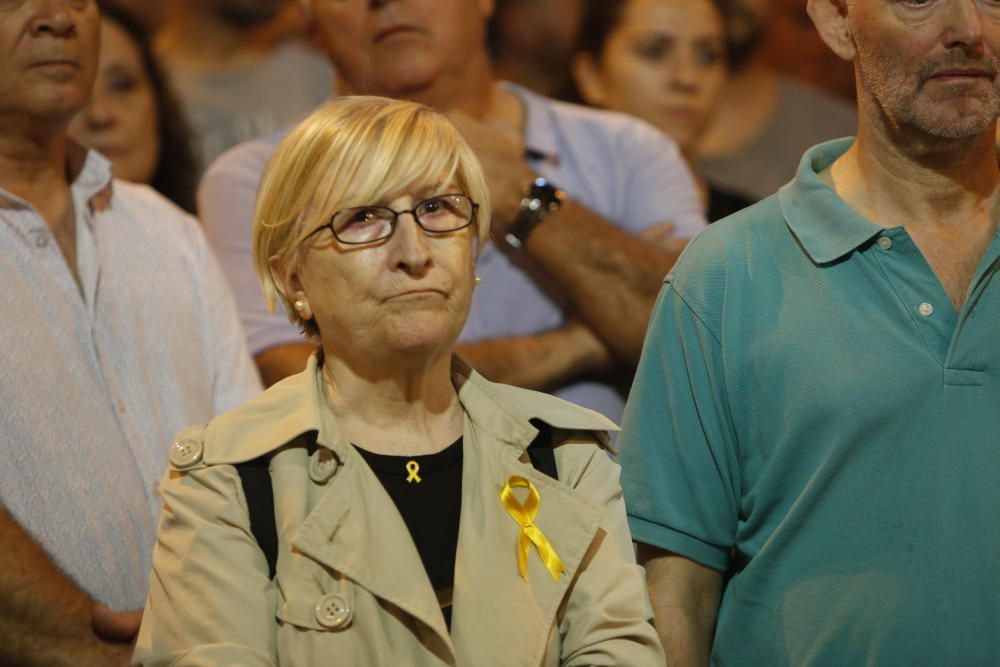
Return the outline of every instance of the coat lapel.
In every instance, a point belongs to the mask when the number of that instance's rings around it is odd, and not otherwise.
[[[538,431],[526,421],[507,416],[490,404],[491,398],[474,387],[467,386],[459,393],[467,414],[461,523],[455,575],[455,594],[452,619],[452,635],[460,665],[477,665],[477,655],[523,656],[525,665],[540,665],[557,622],[558,610],[600,525],[602,511],[568,487],[535,470],[523,452]],[[540,503],[535,521],[567,569],[555,582],[533,546],[529,547],[527,580],[520,578],[517,549],[520,528],[501,503],[501,491],[512,475],[529,479],[539,493]],[[489,624],[489,630],[483,631],[484,622]]]
[[[293,549],[326,567],[345,575],[357,585],[398,608],[438,635],[441,641],[433,643],[446,653],[439,656],[443,662],[454,664],[454,652],[438,601],[404,521],[380,483],[357,452],[351,452],[315,506],[292,539]]]

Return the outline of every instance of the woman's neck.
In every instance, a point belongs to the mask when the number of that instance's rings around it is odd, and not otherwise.
[[[411,356],[400,358],[377,355],[377,363],[360,363],[330,350],[324,350],[323,376],[327,400],[342,436],[351,442],[373,452],[398,455],[416,455],[434,453],[443,449],[463,434],[463,413],[451,376],[451,353],[422,358]]]

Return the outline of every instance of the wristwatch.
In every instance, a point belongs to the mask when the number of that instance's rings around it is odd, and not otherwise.
[[[503,238],[507,244],[514,249],[522,249],[528,237],[535,227],[560,208],[564,198],[564,193],[542,176],[526,183],[519,210]]]

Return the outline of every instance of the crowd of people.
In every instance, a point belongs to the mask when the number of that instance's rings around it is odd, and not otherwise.
[[[1000,104],[1000,8],[978,0],[0,0],[0,371],[0,665],[321,665],[531,665],[558,666],[991,665],[998,659],[1000,508],[1000,182],[996,138]]]

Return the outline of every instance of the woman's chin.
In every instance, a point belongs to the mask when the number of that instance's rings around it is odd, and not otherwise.
[[[449,349],[454,345],[461,327],[456,327],[452,322],[436,317],[410,317],[402,321],[394,322],[388,329],[385,340],[388,348],[395,351],[416,353],[421,352],[431,353],[445,349]]]

